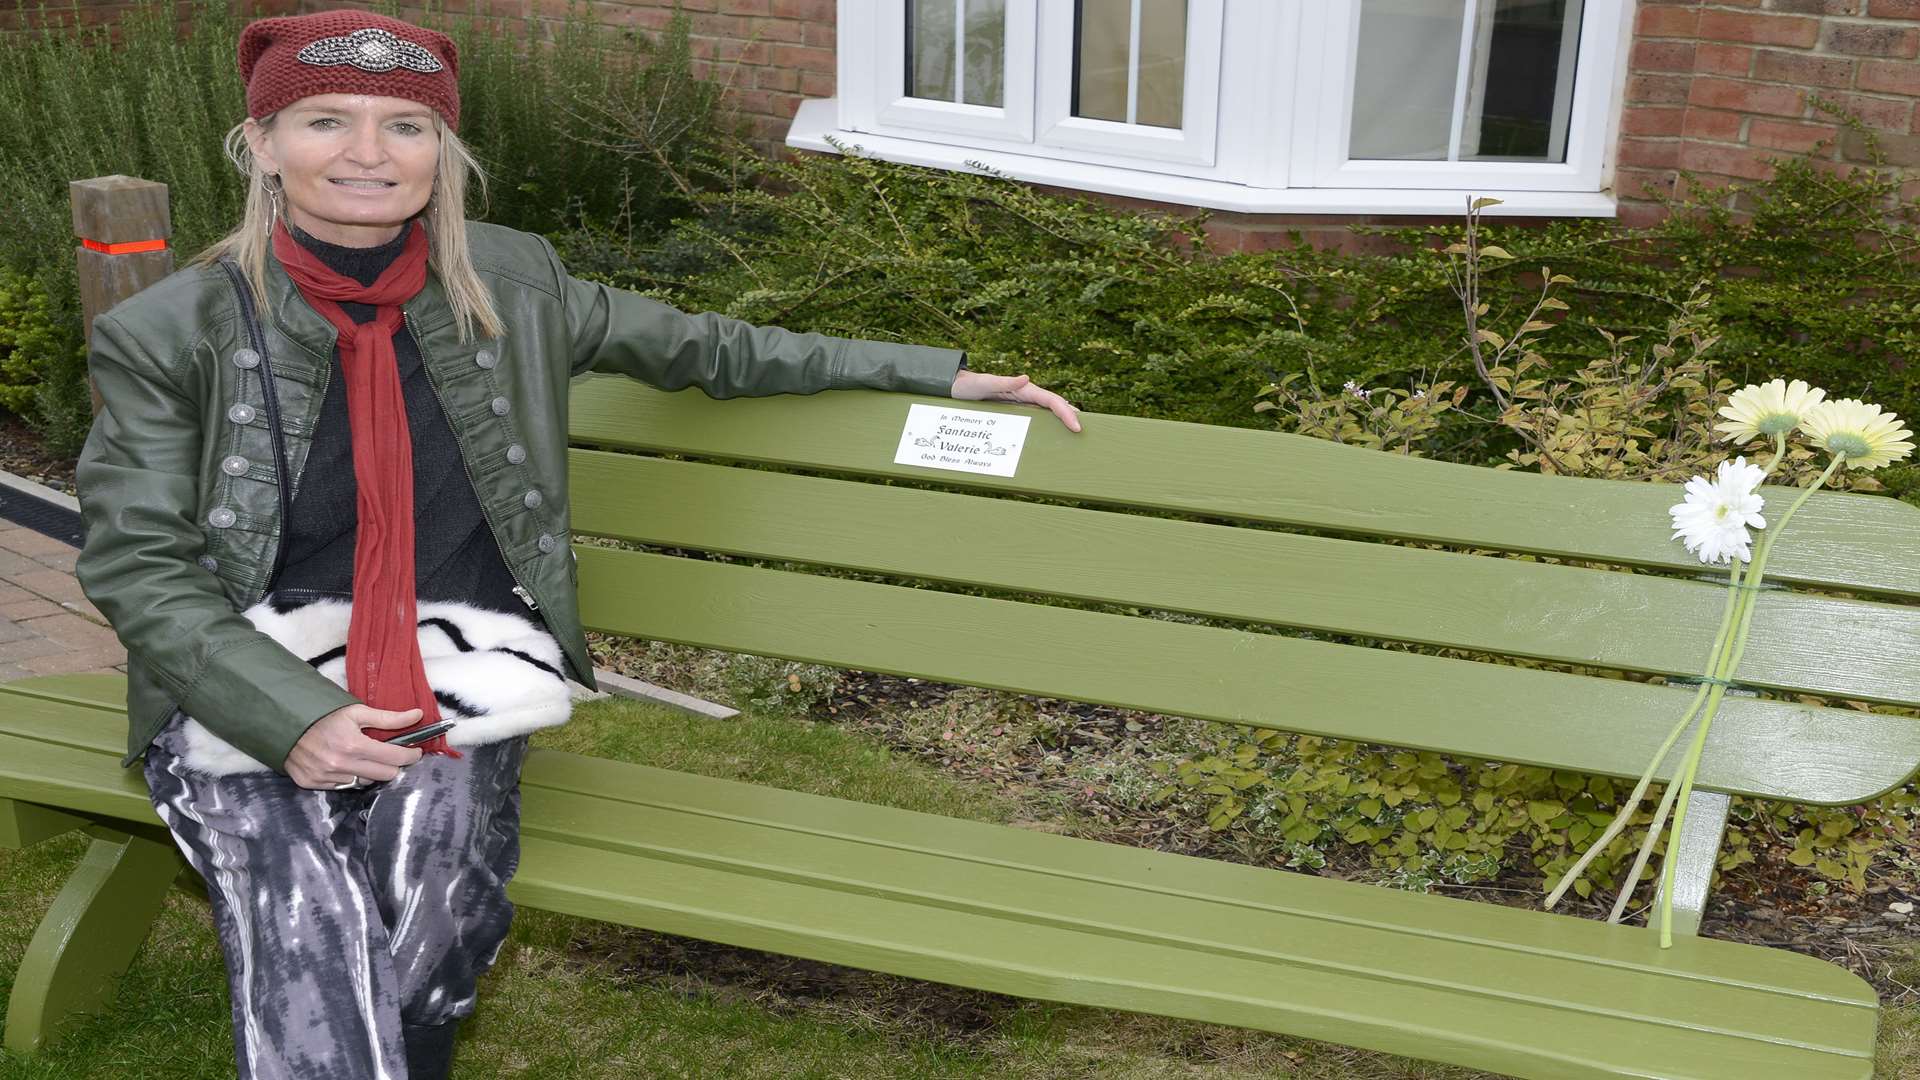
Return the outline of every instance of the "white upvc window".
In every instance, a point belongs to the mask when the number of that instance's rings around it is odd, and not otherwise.
[[[1038,145],[1055,150],[1196,166],[1212,166],[1216,142],[1224,0],[1053,0],[1043,5],[1036,42]]]
[[[892,0],[870,5],[875,39],[866,54],[867,94],[848,94],[865,98],[872,113],[869,127],[970,136],[1024,144],[1031,141],[1034,127],[1034,90],[1033,39],[1037,0]],[[843,73],[849,66],[845,58],[848,34],[840,41]]]
[[[804,103],[788,142],[820,150],[840,141],[881,157],[958,169],[982,164],[1022,179],[1236,210],[1356,213],[1454,213],[1467,192],[1507,197],[1504,213],[1612,213],[1607,172],[1618,120],[1632,5],[1626,0],[839,0],[839,99]]]

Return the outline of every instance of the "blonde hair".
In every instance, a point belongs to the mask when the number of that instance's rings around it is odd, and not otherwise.
[[[435,191],[425,209],[430,268],[438,274],[446,290],[462,343],[473,338],[476,325],[486,337],[501,337],[505,330],[491,296],[474,268],[467,242],[465,200],[469,179],[477,181],[484,201],[487,178],[482,166],[437,113],[431,116],[439,141]],[[230,233],[192,258],[191,265],[211,265],[223,257],[233,257],[253,288],[261,319],[266,319],[267,260],[276,213],[276,197],[265,172],[250,150],[243,122],[230,129],[224,140],[226,154],[247,180],[246,204],[240,224]],[[277,115],[269,115],[256,121],[269,132]]]

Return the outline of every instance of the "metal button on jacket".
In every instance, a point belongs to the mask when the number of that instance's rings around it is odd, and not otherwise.
[[[228,411],[228,419],[237,424],[249,424],[255,416],[255,410],[251,405],[244,403],[236,403]]]
[[[236,514],[232,509],[225,507],[220,507],[211,511],[208,516],[208,521],[211,526],[223,529],[233,526],[236,521]]]
[[[523,504],[529,509],[536,508],[542,504],[543,497],[540,491],[536,490],[528,490],[523,497]]]
[[[475,364],[482,369],[492,369],[496,363],[496,358],[492,350],[482,349],[475,354]]]
[[[550,554],[559,547],[557,539],[549,534],[542,534],[538,537],[537,546],[540,552],[544,554]]]
[[[511,464],[517,465],[523,463],[527,456],[524,447],[519,444],[511,444],[505,452],[505,459]]]
[[[218,566],[217,560],[211,556],[203,554],[196,559],[197,565],[209,572],[213,572],[217,570]]]
[[[232,476],[239,476],[245,474],[251,465],[247,458],[237,455],[233,455],[224,458],[221,465],[222,471]]]
[[[232,356],[232,362],[241,369],[252,369],[260,364],[260,357],[257,352],[249,348],[243,348],[236,351]]]
[[[497,416],[506,416],[510,410],[510,405],[508,399],[504,396],[494,398],[491,403],[491,410]]]

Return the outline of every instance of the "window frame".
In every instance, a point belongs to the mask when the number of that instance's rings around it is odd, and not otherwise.
[[[858,20],[871,39],[859,46],[855,55],[878,57],[868,74],[869,87],[862,103],[869,117],[859,129],[885,133],[933,132],[999,141],[1030,142],[1034,132],[1034,34],[1038,0],[1006,0],[1004,57],[1008,60],[1002,82],[1002,106],[992,107],[910,97],[906,92],[907,60],[907,21],[905,0],[880,0],[870,20]],[[849,27],[843,0],[841,27]],[[847,34],[841,33],[842,56]],[[895,48],[882,47],[891,41]]]
[[[1074,3],[1057,1],[1043,7],[1036,39],[1036,66],[1045,69],[1037,76],[1037,144],[1069,152],[1085,151],[1125,158],[1144,158],[1139,167],[1215,164],[1222,82],[1225,0],[1188,0],[1188,26],[1184,64],[1181,128],[1176,129],[1072,116],[1073,93]]]
[[[1617,205],[1608,189],[1620,123],[1634,5],[1630,0],[1584,0],[1565,163],[1501,162],[1349,161],[1345,155],[1351,111],[1352,63],[1360,0],[1210,0],[1219,17],[1217,64],[1195,63],[1197,33],[1189,31],[1186,99],[1188,135],[1136,138],[1128,125],[1077,120],[1087,138],[1052,139],[1071,99],[1071,4],[1066,0],[1008,0],[1004,108],[962,106],[905,97],[905,0],[839,0],[839,98],[803,102],[787,142],[794,147],[832,151],[854,146],[888,159],[952,169],[987,167],[1015,178],[1100,192],[1251,212],[1366,213],[1453,213],[1467,192],[1506,199],[1492,214],[1554,213],[1612,216]],[[1211,149],[1205,152],[1193,106],[1199,92],[1213,105]],[[1034,33],[1015,42],[1025,12]],[[1030,92],[1025,124],[1017,102]],[[1204,12],[1208,0],[1194,0],[1189,13]],[[1331,36],[1343,50],[1336,56],[1324,45]],[[1056,41],[1061,55],[1044,58]]]
[[[1587,0],[1582,5],[1564,162],[1462,162],[1353,159],[1346,156],[1351,134],[1354,58],[1358,45],[1361,0],[1318,0],[1303,11],[1302,40],[1311,36],[1325,43],[1301,63],[1295,93],[1298,115],[1288,177],[1289,186],[1460,189],[1520,189],[1544,191],[1599,191],[1610,142],[1606,112],[1613,98],[1608,78],[1618,59],[1619,38],[1607,32],[1609,0]],[[1335,70],[1328,70],[1330,58],[1341,61]]]

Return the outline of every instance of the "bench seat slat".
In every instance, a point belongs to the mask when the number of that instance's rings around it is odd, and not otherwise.
[[[0,729],[0,797],[116,820],[159,823],[150,803],[144,777],[135,769],[120,770],[117,759],[112,760],[113,774],[102,767],[103,755],[98,750],[21,737]],[[8,699],[0,695],[0,705],[11,705]]]
[[[574,530],[632,541],[1178,611],[1208,616],[1670,675],[1699,676],[1719,623],[1727,588],[1722,584],[1324,538],[577,449],[571,455]],[[1746,684],[1920,705],[1920,608],[1781,591],[1762,596],[1739,675]]]
[[[792,398],[711,400],[692,390],[669,394],[614,376],[589,376],[573,386],[569,431],[577,443],[782,464],[860,475],[894,477],[984,491],[1004,491],[1381,536],[1689,570],[1700,565],[1668,536],[1666,509],[1683,497],[1679,485],[1557,477],[1411,458],[1280,433],[1086,413],[1084,431],[1075,435],[1039,411],[998,404],[979,407],[1034,416],[1016,477],[1003,478],[891,465],[908,406],[915,401],[951,408],[952,401],[856,391]],[[1912,551],[1912,537],[1920,532],[1920,509],[1890,498],[1817,493],[1793,524],[1793,541],[1776,551],[1767,570],[1773,580],[1920,597],[1920,561],[1888,556]]]
[[[1785,1076],[1861,1080],[1871,1074],[1876,1004],[1870,987],[1830,964],[1774,950],[1690,938],[1663,952],[1647,931],[1358,885],[861,804],[538,749],[524,770],[522,865],[509,893],[518,904],[1008,993],[1231,1023],[1532,1076]],[[0,690],[0,794],[151,824],[154,816],[137,773],[118,767],[118,718],[106,707],[29,697]],[[1579,977],[1559,971],[1586,958]],[[1553,1030],[1551,1050],[1532,1035]],[[92,687],[62,689],[84,701]]]
[[[1709,942],[1677,966],[1672,952],[1646,948],[1645,940],[1604,923],[1525,912],[1530,919],[1514,920],[1509,909],[1387,889],[1358,889],[1334,879],[1262,869],[905,810],[870,813],[864,804],[538,748],[530,758],[528,784],[561,795],[587,796],[604,803],[747,824],[797,837],[816,836],[911,853],[937,850],[952,859],[982,866],[1024,868],[1060,878],[1119,884],[1160,895],[1224,903],[1275,916],[1308,915],[1331,924],[1380,929],[1560,957],[1576,957],[1632,972],[1759,988],[1818,1001],[1857,1005],[1872,1005],[1871,989],[1843,970],[1775,950],[1752,950],[1731,943]],[[640,833],[621,842],[645,845],[655,838]]]
[[[914,849],[937,843],[946,852],[989,863],[1008,862],[1091,879],[1110,880],[1138,874],[1139,849],[1087,841],[1060,842],[1063,837],[908,811],[866,816],[861,804],[536,747],[525,770],[527,785],[670,812],[712,815],[831,836],[858,820],[864,843]],[[1494,908],[1381,889],[1352,890],[1340,882],[1298,873],[1280,876],[1215,860],[1179,857],[1180,873],[1158,887],[1184,895],[1230,898],[1250,907],[1281,913],[1316,912],[1316,917],[1361,925],[1392,925],[1407,904],[1424,909],[1420,926],[1437,936],[1479,941]],[[146,793],[135,769],[117,770],[124,720],[116,711],[125,680],[110,676],[78,676],[90,684],[76,693],[96,703],[86,715],[19,702],[19,683],[0,687],[0,734],[10,748],[35,752],[49,746],[66,755],[60,774],[67,783],[102,788],[104,810],[146,807]],[[1508,931],[1514,945],[1549,952],[1571,935],[1580,956],[1628,968],[1659,970],[1661,953],[1641,950],[1637,938],[1619,936],[1602,923],[1543,917],[1533,925],[1544,936],[1531,941]],[[1713,943],[1696,969],[1698,977],[1765,987],[1779,981],[1778,965],[1801,966],[1791,954]],[[1823,964],[1802,970],[1826,972],[1826,986],[1808,986],[1804,992],[1826,1000],[1858,1002],[1861,984],[1839,968]],[[114,760],[115,771],[100,769],[98,759]]]
[[[1430,905],[1399,905],[1392,920],[1354,921],[1337,906],[1324,912],[1305,905],[1282,880],[1268,881],[1258,902],[1204,895],[1184,885],[1182,863],[1143,852],[1130,872],[1091,878],[1001,856],[952,853],[944,820],[926,822],[927,835],[909,844],[877,843],[867,838],[868,807],[841,806],[841,820],[827,831],[730,809],[661,809],[647,801],[628,803],[533,784],[524,789],[534,822],[527,834],[629,854],[897,901],[925,909],[926,919],[948,910],[1261,962],[1361,975],[1388,983],[1454,990],[1481,998],[1490,1008],[1517,1001],[1708,1031],[1814,1031],[1794,1039],[1820,1049],[1845,1051],[1831,1036],[1847,1034],[1869,1004],[1763,990],[1750,979],[1722,982],[1688,970],[1688,959],[1658,958],[1639,927],[1606,928],[1641,959],[1633,966],[1592,963],[1579,950],[1580,934],[1562,935],[1554,914],[1486,905],[1475,934],[1456,936],[1427,929],[1418,918]],[[1782,954],[1775,976],[1826,979],[1822,961]]]
[[[1620,776],[1637,776],[1692,696],[1685,690],[1184,624],[611,549],[580,547],[581,613],[590,629],[1265,727]],[[1872,798],[1901,784],[1920,761],[1920,720],[1757,699],[1727,699],[1715,721],[1697,782],[1706,789],[1815,803],[1852,803]]]
[[[1734,1078],[1789,1075],[1799,1080],[1862,1080],[1871,1075],[1872,1013],[1864,1009],[1846,1033],[1855,1053],[1840,1054],[1770,1043],[1760,1037],[1657,1028],[1635,1020],[1585,1014],[1537,1003],[1511,1002],[1490,1010],[1484,1001],[1450,991],[1390,984],[1360,976],[1209,955],[1200,960],[1177,948],[946,910],[913,913],[886,899],[732,874],[684,863],[629,857],[536,836],[523,841],[523,875],[514,881],[519,902],[647,928],[1023,996],[1223,1022],[1531,1076],[1576,1077],[1672,1076]],[[1551,1049],[1533,1036],[1551,1030]]]
[[[1603,924],[1525,912],[1532,924],[1489,933],[1507,917],[1500,908],[1379,889],[1354,892],[1345,883],[1304,875],[1271,873],[1213,860],[1157,855],[1137,849],[908,811],[874,808],[864,804],[538,748],[530,755],[522,783],[553,801],[537,827],[548,831],[572,829],[609,849],[649,850],[670,843],[657,829],[683,827],[688,819],[708,819],[716,828],[743,826],[782,838],[766,855],[790,860],[797,849],[778,846],[853,838],[870,849],[920,853],[937,850],[983,871],[1001,865],[1061,879],[1113,883],[1132,878],[1143,893],[1228,902],[1275,917],[1308,915],[1325,922],[1533,951],[1545,956],[1579,956],[1633,972],[1658,973],[1669,966],[1660,950],[1645,950],[1641,939]],[[116,720],[104,712],[96,719],[18,717],[0,728],[7,764],[0,767],[0,794],[138,822],[153,815],[138,770],[117,767]],[[1873,1003],[1856,979],[1833,965],[1806,962],[1791,954],[1710,942],[1703,962],[1677,973],[1682,978],[1762,988],[1779,983],[1784,970],[1799,970],[1809,999],[1855,1005]],[[605,813],[656,815],[629,834],[609,833]],[[1418,928],[1403,926],[1405,909],[1423,912]]]
[[[1717,1030],[1647,1023],[1662,1005],[1687,1009],[1667,996],[1673,981],[1643,977],[1625,1015],[1611,1015],[1550,1000],[1503,997],[1497,1004],[1460,989],[1471,984],[1502,989],[1507,953],[1461,949],[1463,962],[1452,986],[1429,986],[1263,957],[1209,953],[1197,959],[1186,947],[1059,923],[1046,924],[935,905],[916,909],[901,905],[898,894],[814,885],[679,860],[610,852],[535,829],[522,843],[526,901],[648,928],[1020,995],[1225,1022],[1535,1076],[1864,1077],[1870,1075],[1875,1013],[1869,1005],[1783,1008],[1772,992],[1723,989],[1729,1008]],[[1170,903],[1143,918],[1187,935],[1216,914],[1217,905]],[[1398,964],[1405,941],[1385,932],[1372,942],[1344,941],[1379,972]],[[1666,962],[1683,966],[1703,942],[1687,941]],[[1553,1031],[1551,1052],[1528,1033]],[[1616,935],[1648,934],[1636,928],[1610,928]],[[1494,917],[1534,914],[1489,908]],[[1820,961],[1795,957],[1811,971]]]
[[[988,863],[1013,863],[1100,881],[1138,875],[1138,849],[1083,841],[1062,844],[1057,836],[905,811],[866,816],[862,804],[536,748],[525,769],[526,785],[671,813],[711,815],[832,837],[857,822],[865,843],[916,850],[936,843],[947,852]],[[113,692],[124,688],[121,678],[86,676],[98,684],[97,705],[84,715],[0,688],[0,735],[17,767],[0,771],[10,789],[26,781],[14,773],[40,778],[34,793],[56,801],[84,790],[87,811],[138,816],[147,811],[146,793],[136,771],[117,769],[124,722],[112,705]],[[1183,895],[1225,898],[1277,914],[1314,912],[1318,918],[1362,926],[1394,926],[1408,903],[1423,909],[1420,926],[1438,937],[1483,941],[1493,908],[1383,890],[1350,890],[1342,883],[1295,873],[1279,876],[1213,860],[1180,858],[1178,874],[1159,887]],[[1513,946],[1553,953],[1571,939],[1582,957],[1632,969],[1659,970],[1661,953],[1646,954],[1635,938],[1615,935],[1603,924],[1541,916],[1534,925],[1541,937],[1531,940],[1508,930]],[[1704,956],[1727,965],[1699,964],[1699,978],[1766,987],[1780,980],[1776,965],[1800,963],[1788,954],[1715,943]],[[1818,965],[1829,981],[1804,991],[1823,1000],[1856,1001],[1859,983],[1837,967]],[[646,841],[653,834],[642,829],[633,842]],[[116,762],[111,772],[100,765],[103,759]]]

